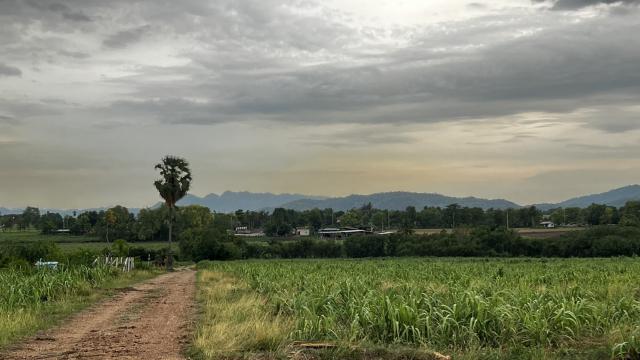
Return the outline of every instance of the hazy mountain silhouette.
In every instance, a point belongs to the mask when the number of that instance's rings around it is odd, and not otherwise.
[[[327,198],[322,196],[315,196],[296,194],[250,193],[252,192],[235,192],[227,191],[220,195],[212,193],[203,197],[199,197],[194,195],[186,195],[177,205],[199,205],[207,207],[214,211],[221,212],[231,212],[239,209],[248,210],[258,210],[277,207],[283,204],[298,200],[305,199],[318,200]]]
[[[177,205],[201,205],[218,212],[231,212],[239,209],[248,210],[271,210],[277,207],[281,207],[298,210],[306,210],[316,208],[332,208],[336,210],[347,210],[371,203],[373,207],[381,209],[403,210],[408,206],[413,206],[417,209],[421,209],[426,206],[435,206],[444,207],[455,203],[462,206],[501,209],[522,207],[516,203],[502,199],[487,199],[472,197],[453,197],[434,193],[392,192],[376,193],[368,195],[353,195],[329,198],[322,196],[314,196],[298,194],[285,194],[238,192],[227,191],[220,195],[212,194],[201,197],[189,194],[179,201]],[[535,204],[535,206],[543,210],[559,207],[587,207],[593,203],[619,207],[623,206],[627,201],[634,200],[640,201],[640,185],[630,185],[602,193],[583,196],[556,203]],[[106,210],[105,206],[91,209],[54,209],[40,208],[41,213],[55,212],[71,216],[74,210],[78,213],[91,210]],[[0,214],[20,214],[24,208],[8,208],[0,207]],[[137,213],[140,208],[129,208],[130,213]],[[152,207],[161,205],[160,201]]]
[[[367,195],[352,195],[321,200],[317,200],[303,199],[294,201],[281,205],[281,207],[298,210],[306,210],[314,208],[331,208],[335,210],[346,210],[359,207],[370,202],[374,208],[394,210],[403,210],[408,206],[413,206],[417,209],[421,209],[426,206],[435,207],[445,207],[454,203],[462,206],[471,207],[479,207],[485,209],[492,208],[501,209],[521,207],[517,204],[503,199],[484,199],[472,197],[452,197],[439,194],[431,193],[395,192],[387,192]]]
[[[587,207],[592,204],[601,204],[618,207],[624,206],[627,201],[640,200],[640,185],[635,184],[600,193],[572,198],[559,203],[551,204],[549,203],[539,204],[535,206],[543,210],[560,207],[578,207],[582,208]]]

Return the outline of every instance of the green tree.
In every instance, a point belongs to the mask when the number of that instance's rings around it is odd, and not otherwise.
[[[168,240],[168,250],[167,269],[171,270],[173,266],[172,239],[172,227],[175,214],[175,207],[177,202],[186,195],[190,187],[192,179],[189,163],[183,158],[172,156],[165,156],[160,163],[156,164],[155,169],[159,170],[161,178],[155,181],[154,185],[165,202],[169,210],[169,214],[168,225],[169,229]]]
[[[40,212],[38,208],[29,206],[23,211],[21,219],[22,221],[20,228],[25,229],[31,227],[39,227],[40,219]]]
[[[458,212],[461,207],[457,204],[455,203],[449,205],[444,209],[443,214],[444,221],[447,226],[448,227],[455,228],[457,223],[456,217],[459,215]]]
[[[135,231],[137,240],[144,241],[151,241],[166,240],[168,232],[168,228],[165,220],[168,218],[168,209],[164,204],[155,209],[141,209],[138,214]]]
[[[63,220],[61,215],[57,213],[52,213],[48,212],[42,216],[39,221],[40,226],[42,234],[53,234],[54,232],[62,227]]]
[[[200,228],[204,228],[213,223],[213,215],[207,207],[196,205],[182,207],[177,210],[176,223],[176,228],[182,231],[189,229]]]
[[[340,224],[341,226],[352,227],[356,227],[362,224],[362,218],[359,210],[355,209],[348,210],[345,214],[340,217]]]
[[[566,224],[583,224],[584,220],[581,215],[581,209],[577,207],[572,207],[564,209],[564,215]]]
[[[621,213],[620,224],[626,226],[640,226],[640,201],[630,201],[625,204],[625,206],[619,210]]]
[[[292,226],[291,222],[289,218],[289,214],[286,209],[282,208],[275,208],[270,220],[267,224],[265,228],[265,233],[269,236],[283,236],[290,235],[292,230]]]
[[[114,224],[115,225],[117,219],[115,214],[112,209],[110,209],[105,212],[105,216],[104,218],[106,226],[106,242],[109,243],[109,231],[110,225],[112,228]]]

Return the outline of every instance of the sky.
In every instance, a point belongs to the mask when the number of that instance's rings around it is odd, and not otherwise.
[[[76,208],[115,205],[141,207],[157,203],[154,166],[167,153],[184,157],[190,162],[194,179],[191,193],[201,195],[226,191],[283,192],[335,196],[400,190],[507,199],[523,204],[550,202],[640,182],[640,1],[578,0],[429,0],[215,0],[110,0],[0,0],[0,206]]]

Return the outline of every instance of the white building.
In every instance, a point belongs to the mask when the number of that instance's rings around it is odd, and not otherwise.
[[[550,221],[543,221],[539,224],[541,225],[545,228],[555,228],[556,226],[554,222]]]
[[[310,229],[306,227],[302,227],[304,228],[296,228],[295,231],[295,235],[300,236],[310,236]]]

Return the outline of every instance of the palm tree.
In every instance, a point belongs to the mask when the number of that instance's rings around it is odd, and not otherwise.
[[[173,156],[165,156],[159,164],[155,165],[155,169],[160,171],[161,179],[155,181],[154,184],[160,195],[164,200],[169,210],[169,228],[167,270],[171,270],[173,266],[172,241],[172,224],[174,219],[175,207],[176,202],[186,195],[190,187],[192,179],[189,164],[185,159]]]

